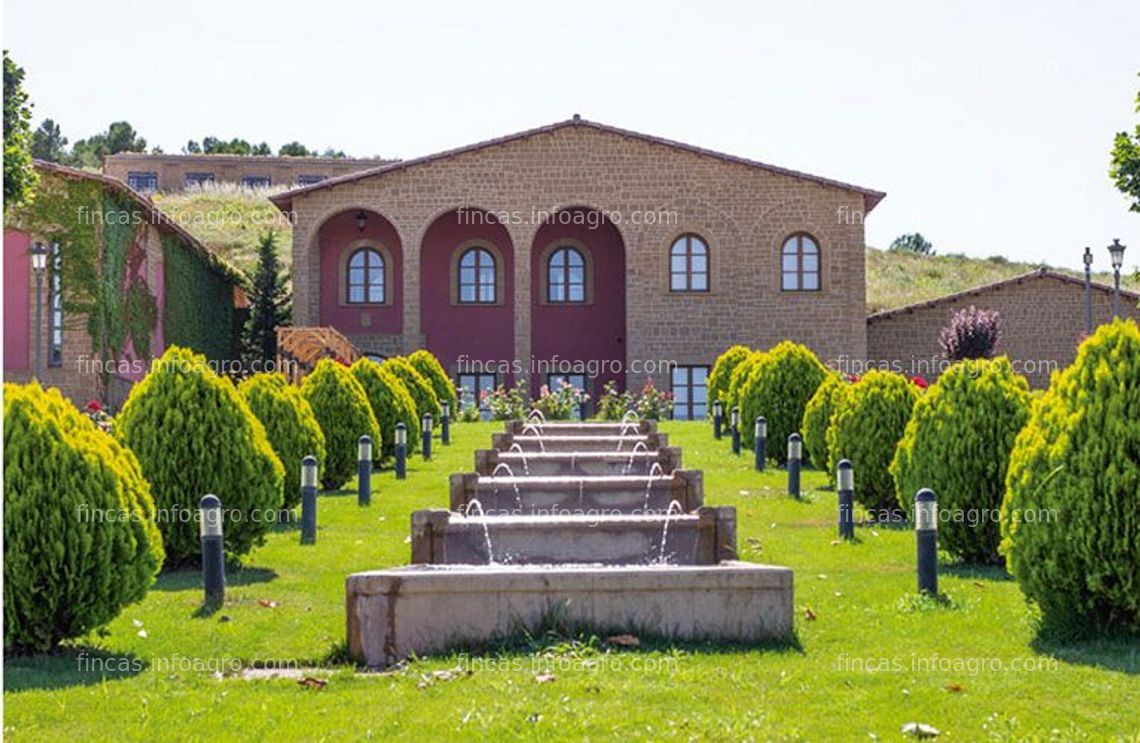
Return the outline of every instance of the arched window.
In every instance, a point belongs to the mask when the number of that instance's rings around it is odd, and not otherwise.
[[[495,259],[490,251],[482,247],[473,247],[466,250],[459,260],[458,293],[459,303],[484,304],[493,304],[497,301],[496,270]]]
[[[670,290],[676,292],[707,292],[709,288],[708,246],[700,236],[693,234],[681,235],[673,244],[670,253]]]
[[[586,299],[586,271],[584,256],[574,247],[563,246],[556,249],[551,253],[548,264],[547,301],[551,303],[584,303]]]
[[[786,239],[782,251],[782,289],[786,291],[820,291],[820,253],[818,245],[812,237],[805,233],[797,233]]]
[[[347,304],[382,304],[386,301],[385,272],[385,262],[380,252],[373,248],[364,247],[357,250],[350,255],[347,265]]]

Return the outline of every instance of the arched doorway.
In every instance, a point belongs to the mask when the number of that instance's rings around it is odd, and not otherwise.
[[[437,357],[460,387],[473,399],[490,387],[512,384],[511,364],[514,357],[514,264],[513,247],[507,230],[487,211],[463,206],[437,217],[425,231],[421,251],[421,328],[427,349]]]
[[[607,381],[614,381],[624,390],[626,353],[625,252],[624,242],[618,228],[599,211],[584,207],[562,209],[551,215],[537,232],[532,248],[532,311],[531,330],[535,372],[532,376],[532,393],[562,376],[575,385],[584,384],[585,389],[595,400]]]

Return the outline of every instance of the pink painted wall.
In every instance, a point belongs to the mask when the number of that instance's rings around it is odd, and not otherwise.
[[[330,325],[347,334],[401,334],[403,321],[402,301],[402,246],[397,231],[387,219],[377,213],[366,210],[367,219],[364,231],[359,230],[355,220],[359,209],[351,209],[334,216],[322,225],[317,236],[320,253],[320,325]],[[387,303],[382,306],[341,306],[339,266],[342,252],[351,244],[362,239],[376,240],[388,249],[393,264],[387,272],[389,280],[385,288]],[[370,316],[371,324],[365,326],[363,319],[365,315]]]
[[[573,361],[607,360],[626,363],[625,314],[625,256],[624,243],[617,228],[606,219],[598,223],[596,218],[576,220],[586,224],[558,224],[555,219],[539,228],[532,248],[532,352],[536,360],[563,359]],[[568,238],[583,244],[589,252],[593,289],[587,304],[544,304],[547,267],[542,254],[551,243]],[[587,380],[588,392],[596,399],[606,381],[614,380],[624,390],[625,375],[621,372],[615,373],[610,363],[609,368],[595,379]],[[544,372],[532,378],[532,394],[547,381]],[[583,213],[589,210],[568,210]]]
[[[162,355],[165,350],[164,331],[164,266],[161,249],[141,254],[141,260],[129,262],[127,266],[124,289],[134,280],[141,280],[147,283],[149,290],[155,298],[157,310],[157,320],[150,337],[151,348],[140,353],[135,351],[133,339],[128,338],[122,353],[124,359],[140,362],[119,373],[119,377],[134,382],[140,381],[149,372],[154,360]],[[155,268],[155,283],[147,282],[150,271],[150,258],[157,255],[157,264]],[[158,235],[148,232],[148,237],[158,241]]]
[[[3,327],[4,337],[4,353],[3,368],[8,369],[30,371],[31,289],[30,247],[31,241],[29,234],[7,229],[4,233],[4,284],[3,295],[4,317]]]
[[[483,361],[512,361],[514,354],[514,279],[513,250],[507,230],[484,213],[482,218],[473,216],[475,210],[465,210],[463,217],[456,211],[440,216],[425,232],[421,253],[421,327],[428,348],[454,377],[458,357],[464,354],[471,359]],[[503,284],[499,293],[503,303],[492,305],[453,305],[451,301],[452,286],[458,281],[452,270],[453,256],[459,247],[472,240],[489,241],[502,255],[504,265],[500,268]],[[510,384],[512,379],[500,377],[500,383]]]

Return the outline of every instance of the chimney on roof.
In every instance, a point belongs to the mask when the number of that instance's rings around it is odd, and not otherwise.
[[[581,117],[579,113],[574,113],[572,117],[572,121],[575,123],[579,123],[581,121]]]

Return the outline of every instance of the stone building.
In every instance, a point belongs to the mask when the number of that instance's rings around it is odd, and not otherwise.
[[[140,193],[160,192],[178,192],[190,188],[226,183],[251,188],[289,187],[317,183],[326,179],[379,166],[394,161],[378,159],[273,156],[148,154],[144,153],[119,153],[104,157],[103,173],[122,181]]]
[[[224,262],[145,199],[114,178],[36,160],[35,167],[40,179],[32,205],[8,211],[4,235],[4,381],[22,383],[36,377],[44,386],[55,386],[80,407],[93,398],[116,410],[130,388],[170,344],[186,345],[220,363],[233,357],[246,277]],[[42,248],[43,268],[37,272],[32,254]],[[96,329],[101,341],[93,342],[92,330]]]
[[[436,354],[464,388],[475,394],[493,385],[528,379],[531,390],[564,379],[596,396],[606,382],[639,388],[648,377],[677,396],[677,418],[705,414],[704,379],[716,356],[734,342],[765,348],[787,337],[808,344],[824,361],[866,353],[863,217],[885,196],[881,192],[575,118],[438,154],[388,164],[277,194],[270,199],[294,221],[293,274],[295,326],[332,326],[364,353],[383,357],[424,347]]]
[[[1001,336],[997,353],[1010,357],[1016,371],[1025,375],[1034,387],[1047,387],[1052,370],[1065,368],[1074,361],[1077,347],[1085,335],[1085,292],[1083,280],[1047,269],[1041,269],[1026,274],[924,302],[872,314],[867,319],[867,360],[862,365],[896,370],[908,376],[920,376],[933,380],[944,367],[938,335],[958,310],[974,306],[980,309],[997,310],[1001,316]],[[1108,322],[1112,319],[1112,287],[1093,282],[1092,287],[1093,326]],[[1140,321],[1139,293],[1121,290],[1122,314]],[[853,367],[845,370],[858,373],[859,369]]]

